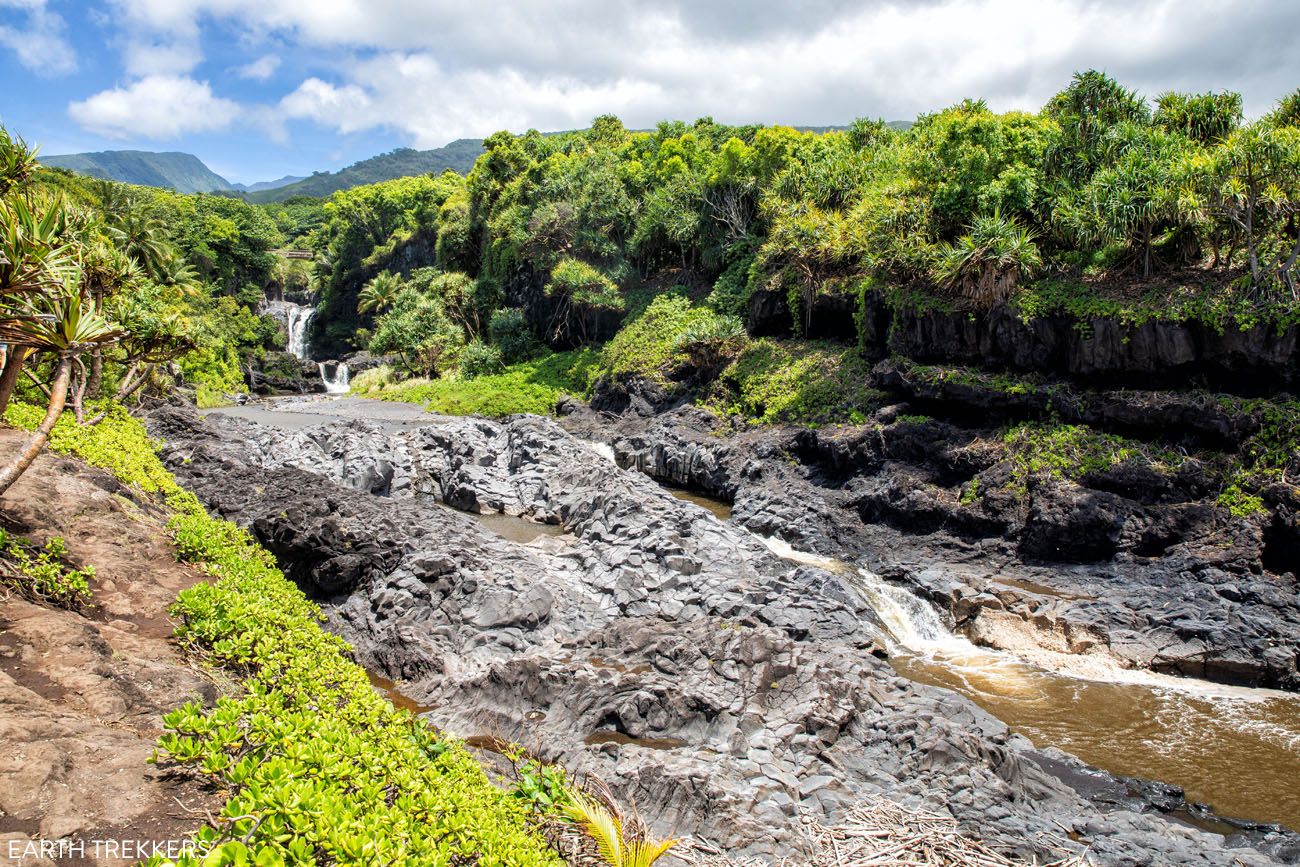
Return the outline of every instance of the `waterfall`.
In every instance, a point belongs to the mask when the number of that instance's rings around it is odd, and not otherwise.
[[[888,583],[867,569],[857,569],[858,585],[896,643],[907,649],[916,652],[975,649],[967,640],[952,633],[941,622],[934,607],[906,588]]]
[[[284,323],[287,335],[285,351],[301,359],[306,358],[308,349],[308,327],[315,314],[315,308],[284,301],[270,301],[264,303],[262,310],[264,314],[269,315]]]
[[[776,555],[788,560],[820,568],[849,577],[875,612],[888,633],[886,637],[892,644],[912,653],[927,656],[939,655],[948,660],[961,659],[986,663],[992,654],[978,647],[964,637],[955,634],[945,627],[934,607],[907,588],[889,583],[868,570],[854,567],[837,559],[795,549],[781,538],[759,536],[760,540]]]
[[[335,366],[333,377],[328,373],[327,362],[318,362],[318,368],[326,388],[326,392],[330,394],[347,394],[350,389],[350,375],[348,366],[344,361],[332,362]]]

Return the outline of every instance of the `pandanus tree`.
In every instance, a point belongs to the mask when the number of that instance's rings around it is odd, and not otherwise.
[[[1184,195],[1190,207],[1202,215],[1229,225],[1245,249],[1252,290],[1261,301],[1281,295],[1284,300],[1300,300],[1296,271],[1300,255],[1300,128],[1279,122],[1274,116],[1235,131],[1216,148],[1185,162]]]
[[[1021,278],[1030,276],[1042,266],[1042,259],[1031,232],[996,212],[991,215],[977,218],[968,231],[954,242],[941,248],[934,276],[940,282],[957,288],[963,296],[979,306],[988,307],[1010,298],[1017,288]]]
[[[40,202],[24,195],[0,200],[0,302],[18,300],[52,291],[60,285],[63,274],[75,266],[74,252],[65,241],[68,226],[67,211],[59,200]],[[32,348],[19,340],[7,342],[3,370],[0,374],[0,414],[6,408]]]
[[[1180,167],[1200,150],[1199,144],[1178,133],[1136,124],[1124,124],[1111,131],[1104,148],[1108,159],[1075,194],[1063,198],[1057,214],[1058,219],[1071,228],[1080,244],[1092,246],[1121,243],[1128,247],[1131,261],[1139,274],[1146,279],[1153,275],[1158,264],[1156,246],[1166,235],[1190,226],[1194,215],[1188,210],[1178,182]]]
[[[23,188],[35,165],[34,152],[0,128],[0,243],[0,341],[7,349],[3,371],[0,375],[0,413],[6,408],[29,358],[43,354],[52,357],[52,373],[48,385],[33,377],[48,398],[45,416],[27,443],[0,471],[0,495],[22,475],[45,446],[65,406],[74,365],[81,364],[80,354],[115,341],[122,332],[105,318],[82,266],[83,251],[76,234],[85,225],[60,197],[42,196]]]
[[[0,495],[4,494],[30,466],[44,448],[65,407],[73,368],[85,351],[114,342],[122,332],[104,317],[84,291],[79,268],[62,272],[61,281],[49,291],[24,295],[0,313],[0,342],[29,347],[34,352],[47,352],[54,357],[54,375],[48,387],[48,401],[45,416],[21,451],[0,472]]]

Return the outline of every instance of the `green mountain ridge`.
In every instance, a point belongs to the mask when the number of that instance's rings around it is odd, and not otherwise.
[[[270,190],[252,192],[245,198],[254,203],[278,202],[296,196],[327,197],[337,191],[396,178],[426,174],[439,174],[448,169],[461,174],[468,173],[475,161],[484,151],[481,139],[458,139],[440,148],[425,150],[401,148],[363,160],[335,172],[318,172],[303,180]]]
[[[234,190],[233,185],[223,177],[215,173],[194,155],[180,152],[154,152],[125,150],[49,156],[41,156],[39,161],[48,166],[65,168],[83,175],[137,185],[169,188],[181,193],[224,191]]]

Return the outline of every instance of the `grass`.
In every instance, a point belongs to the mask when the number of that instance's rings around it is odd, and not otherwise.
[[[193,656],[239,677],[243,690],[208,709],[192,703],[166,715],[155,760],[190,768],[226,794],[226,805],[195,836],[198,855],[182,855],[175,863],[153,858],[151,867],[222,867],[226,865],[453,865],[559,867],[562,863],[537,832],[522,801],[496,788],[462,745],[394,706],[371,690],[365,671],[349,660],[350,646],[321,628],[322,613],[278,568],[272,556],[236,525],[213,517],[168,473],[140,422],[115,407],[102,425],[82,429],[67,415],[56,428],[51,447],[113,472],[124,483],[159,495],[173,515],[168,523],[179,557],[208,571],[215,580],[183,591],[171,612],[182,622],[176,636]],[[33,406],[12,405],[5,419],[21,427],[33,427],[41,412]]]
[[[413,380],[383,384],[382,375],[377,375],[378,387],[366,390],[367,381],[360,378],[360,386],[353,393],[383,400],[422,404],[427,411],[449,415],[480,415],[490,417],[501,417],[519,413],[552,414],[562,394],[585,395],[588,390],[588,376],[597,359],[595,350],[584,349],[546,355],[540,358],[507,366],[502,373],[466,379]]]

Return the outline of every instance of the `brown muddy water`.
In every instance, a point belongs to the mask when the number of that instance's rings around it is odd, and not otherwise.
[[[764,540],[777,555],[849,575],[887,627],[891,663],[899,674],[914,681],[951,689],[965,696],[1040,747],[1057,747],[1113,774],[1154,780],[1183,787],[1189,801],[1208,804],[1221,816],[1276,823],[1300,830],[1300,695],[1272,690],[1242,688],[1123,669],[1105,659],[1090,659],[1084,675],[1045,670],[1011,654],[979,647],[944,628],[933,608],[904,588],[888,584],[869,572],[832,559],[797,552],[779,540]]]
[[[524,544],[530,543],[542,537],[563,535],[565,531],[561,525],[540,523],[525,518],[498,513],[463,513],[473,518],[494,534],[513,542]]]
[[[684,489],[664,486],[665,490],[677,499],[702,507],[710,512],[721,521],[729,521],[733,512],[733,506],[729,503]]]
[[[396,683],[367,669],[366,673],[373,688],[381,695],[392,703],[394,707],[406,710],[417,716],[434,709],[430,706],[422,705],[403,693]]]

